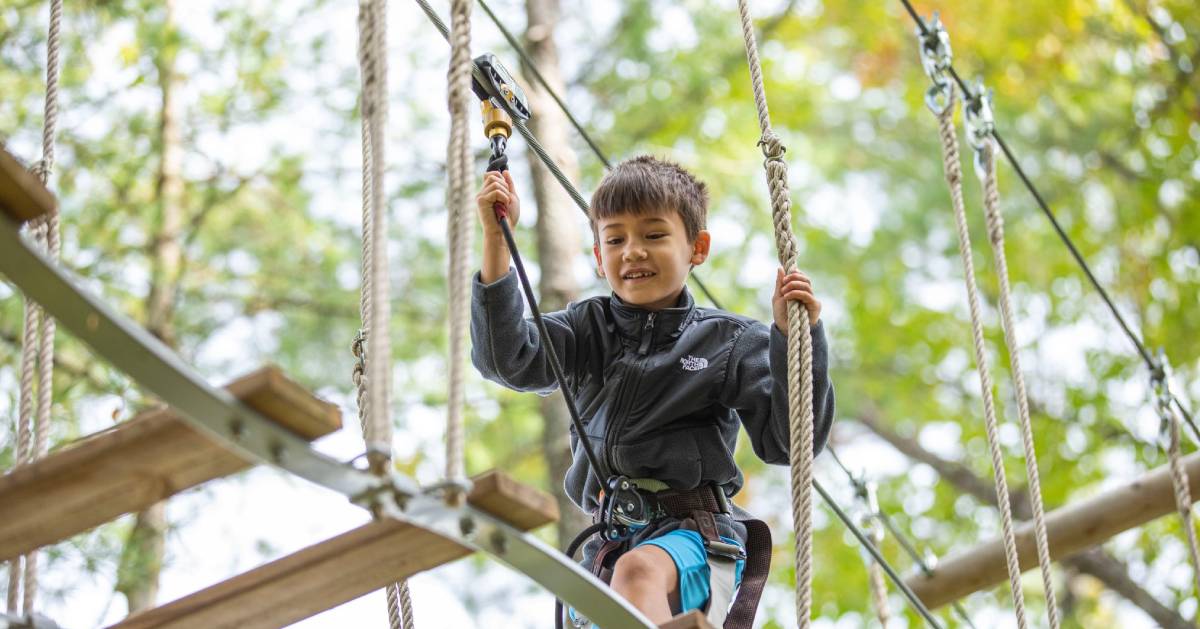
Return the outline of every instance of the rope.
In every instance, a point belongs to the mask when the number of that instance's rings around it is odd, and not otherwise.
[[[988,137],[979,146],[979,160],[983,170],[984,204],[986,222],[999,284],[999,297],[1005,341],[1009,350],[1010,364],[1018,409],[1027,476],[1027,480],[1035,530],[1036,546],[1051,629],[1059,628],[1059,615],[1051,571],[1051,564],[1040,484],[1040,478],[1025,384],[1019,358],[1019,347],[1015,326],[1005,249],[1003,217],[1000,212],[996,170],[995,147]]]
[[[24,318],[22,342],[22,357],[21,361],[17,434],[17,452],[14,466],[20,466],[29,462],[33,439],[34,389],[34,378],[36,369],[38,332],[40,327],[41,309],[33,302],[27,299],[24,304]],[[9,614],[20,615],[22,575],[24,574],[24,564],[29,555],[15,558],[10,564],[7,598],[7,610]],[[30,230],[35,243],[42,241],[42,225],[34,225]]]
[[[888,606],[887,589],[884,572],[882,566],[877,562],[869,559],[868,566],[869,578],[873,604],[878,618],[882,627],[886,628],[890,619]]]
[[[449,188],[447,196],[448,208],[450,335],[448,410],[446,437],[446,480],[455,481],[465,477],[463,454],[463,420],[466,354],[468,342],[469,304],[469,258],[471,249],[472,221],[471,202],[472,164],[468,135],[469,131],[468,112],[471,102],[471,85],[470,20],[472,5],[471,0],[451,0],[451,51],[448,75],[448,105],[451,120],[447,161]],[[461,500],[461,492],[449,492],[452,500]]]
[[[16,465],[28,464],[44,456],[48,449],[50,419],[53,396],[54,341],[57,323],[32,301],[26,300],[24,308]],[[57,122],[61,22],[63,13],[62,0],[50,0],[42,146],[42,159],[31,169],[43,185],[47,185],[54,165]],[[38,551],[33,551],[11,562],[9,569],[9,584],[6,602],[9,614],[32,616],[36,600],[38,573]],[[58,210],[54,207],[49,215],[30,228],[34,243],[44,247],[52,260],[59,257],[61,248]],[[36,411],[34,405],[34,368],[38,371]]]
[[[792,508],[795,531],[796,611],[799,626],[804,629],[811,625],[813,444],[814,438],[812,396],[812,340],[807,313],[796,302],[788,302],[788,405],[789,411]],[[796,268],[797,246],[791,228],[791,205],[786,163],[783,159],[785,148],[771,127],[752,21],[747,0],[738,0],[747,57],[762,136],[759,142],[765,157],[764,166],[771,197],[776,245],[781,265],[789,272]]]
[[[1160,368],[1139,336],[1133,330],[1117,308],[1108,292],[1096,277],[1078,249],[1060,224],[1042,195],[1024,170],[1016,156],[1004,140],[999,131],[993,130],[991,135],[1021,181],[1051,224],[1059,238],[1089,281],[1099,294],[1121,329],[1133,345],[1151,373],[1157,372]],[[946,72],[960,88],[966,100],[971,101],[977,97],[965,80],[964,81],[951,62],[947,63]],[[1195,439],[1200,442],[1200,429],[1194,421],[1190,413],[1179,398],[1172,396],[1172,402],[1191,429]],[[929,35],[930,28],[917,12],[909,0],[900,0],[916,25],[919,33],[923,36]]]
[[[1200,595],[1200,552],[1195,527],[1193,523],[1192,504],[1188,478],[1181,457],[1181,425],[1179,416],[1171,406],[1169,400],[1160,400],[1159,407],[1160,412],[1167,421],[1165,427],[1169,432],[1168,454],[1169,464],[1175,495],[1176,503],[1187,538],[1189,554],[1193,570],[1193,582],[1196,587],[1196,592]]]
[[[385,163],[385,135],[387,116],[387,63],[386,0],[360,0],[358,22],[360,39],[358,52],[361,73],[363,186],[363,277],[360,301],[362,329],[352,345],[357,359],[352,376],[358,390],[359,415],[371,468],[376,474],[386,475],[391,467],[391,444],[393,432],[390,413],[391,357],[389,326],[390,318],[389,281],[386,244],[387,232],[387,203],[384,189]],[[413,626],[408,589],[402,582],[387,588],[390,626],[394,629]],[[401,599],[399,607],[408,614],[395,614],[394,596]]]
[[[960,255],[963,263],[973,332],[974,355],[979,376],[984,409],[986,432],[991,454],[995,486],[1002,519],[1004,546],[1011,591],[1019,628],[1026,629],[1023,594],[1020,585],[1020,572],[1013,528],[1009,494],[997,432],[997,423],[992,395],[992,383],[987,361],[980,310],[961,185],[962,176],[955,128],[953,120],[955,92],[952,88],[948,93],[949,103],[938,116],[943,151],[945,176],[950,190],[958,234]]]

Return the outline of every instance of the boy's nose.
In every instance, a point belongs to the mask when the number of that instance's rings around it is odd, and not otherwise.
[[[624,257],[626,261],[632,261],[641,260],[647,258],[645,248],[638,246],[630,246],[625,249],[623,257]]]

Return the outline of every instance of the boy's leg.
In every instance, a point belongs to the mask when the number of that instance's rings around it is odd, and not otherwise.
[[[673,617],[672,609],[679,609],[678,573],[673,558],[663,548],[651,545],[643,545],[626,552],[616,562],[610,586],[655,623],[660,624],[667,622]]]

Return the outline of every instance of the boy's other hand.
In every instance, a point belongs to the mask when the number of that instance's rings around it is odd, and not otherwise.
[[[810,325],[815,326],[819,320],[821,309],[821,304],[816,298],[812,288],[811,280],[803,273],[797,270],[785,275],[781,267],[777,272],[776,285],[772,303],[775,324],[786,337],[788,330],[787,301],[797,301],[805,308],[808,314]]]
[[[481,189],[476,198],[481,223],[485,236],[502,237],[502,231],[496,219],[493,207],[496,202],[506,205],[510,226],[515,227],[519,218],[520,208],[520,203],[510,171],[505,170],[501,172],[492,171],[485,174]]]

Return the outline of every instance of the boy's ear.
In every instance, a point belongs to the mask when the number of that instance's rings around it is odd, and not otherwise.
[[[601,258],[599,249],[598,244],[593,244],[593,252],[596,263],[596,267],[597,273],[599,277],[604,278],[605,274]]]
[[[711,240],[710,233],[706,230],[702,230],[698,233],[693,245],[693,253],[689,261],[693,266],[702,264],[707,258],[710,252]]]

